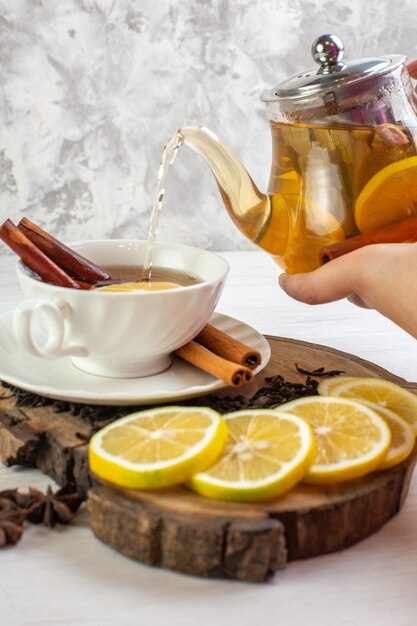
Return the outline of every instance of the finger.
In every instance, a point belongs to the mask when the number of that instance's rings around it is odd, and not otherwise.
[[[413,79],[417,79],[417,59],[416,59],[407,64],[406,66],[410,75]]]
[[[357,294],[356,293],[352,293],[347,297],[348,301],[357,306],[361,308],[368,309],[372,308],[366,303],[366,301]]]
[[[292,274],[282,274],[279,278],[280,285],[289,296],[299,301],[309,304],[322,304],[338,300],[349,296],[356,291],[355,284],[357,273],[354,268],[358,266],[357,259],[357,253],[351,253],[351,254],[335,259],[316,270],[308,273]]]

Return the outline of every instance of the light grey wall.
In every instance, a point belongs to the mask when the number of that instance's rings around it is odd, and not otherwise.
[[[261,91],[300,69],[311,66],[310,45],[316,36],[331,31],[343,38],[349,58],[398,52],[417,58],[417,11],[414,0],[346,0],[323,2],[316,0],[0,0],[0,220],[9,217],[16,221],[25,214],[63,240],[98,237],[145,237],[161,149],[173,131],[186,124],[205,125],[218,134],[240,155],[260,187],[266,187],[270,163],[270,135],[260,96]],[[160,226],[160,239],[179,241],[214,249],[233,249],[250,247],[228,219],[209,169],[185,148],[179,154],[167,184],[167,195]],[[0,254],[6,253],[6,246],[0,245]]]

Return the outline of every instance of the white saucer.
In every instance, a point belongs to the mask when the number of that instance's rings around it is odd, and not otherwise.
[[[178,358],[174,358],[172,365],[168,370],[157,375],[142,378],[124,379],[101,377],[82,372],[73,366],[69,358],[49,360],[29,355],[17,344],[12,327],[13,311],[0,316],[0,380],[34,393],[56,399],[98,405],[137,405],[170,402],[214,392],[227,386],[225,382],[206,373]],[[270,359],[270,347],[266,339],[253,328],[236,319],[220,314],[214,314],[210,322],[218,328],[261,352],[262,362],[255,373],[264,368]]]

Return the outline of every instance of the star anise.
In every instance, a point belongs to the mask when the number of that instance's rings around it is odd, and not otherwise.
[[[23,523],[25,518],[25,514],[11,499],[5,498],[0,498],[0,548],[12,544],[16,544],[20,539],[23,532]]]
[[[49,485],[46,494],[33,487],[29,487],[28,493],[17,493],[15,497],[15,501],[18,506],[26,510],[26,519],[33,524],[38,524],[42,523],[49,527],[54,527],[56,523],[65,524],[70,523],[75,513],[81,504],[83,499],[71,486],[67,485],[54,493]]]
[[[18,493],[18,489],[7,489],[9,490],[4,490],[0,491],[0,498],[5,498],[12,501],[12,502],[16,503],[16,498]]]

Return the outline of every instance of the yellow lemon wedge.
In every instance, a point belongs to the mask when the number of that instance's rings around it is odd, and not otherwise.
[[[390,468],[400,463],[410,455],[414,447],[416,436],[413,430],[409,424],[395,413],[388,409],[371,402],[366,402],[366,405],[373,410],[385,420],[391,432],[391,443],[386,455],[380,462],[376,469],[378,471]]]
[[[376,469],[388,451],[391,439],[391,433],[385,421],[375,412],[363,404],[344,398],[338,398],[322,396],[311,396],[298,399],[281,406],[279,410],[293,414],[307,421],[312,427],[316,443],[317,451],[315,462],[304,479],[305,482],[316,484],[333,484],[362,476]]]
[[[357,378],[334,388],[329,391],[329,395],[333,396],[350,398],[361,401],[373,402],[394,412],[410,424],[416,434],[417,432],[417,396],[409,391],[396,384],[383,379],[373,378]]]
[[[400,160],[383,168],[368,181],[358,196],[355,205],[355,220],[360,232],[366,233],[386,225],[404,220],[408,217],[417,213],[417,208],[412,205],[417,202],[417,156]]]
[[[207,471],[194,475],[187,484],[190,488],[207,497],[239,501],[255,501],[274,497],[287,491],[305,476],[315,456],[314,440],[310,426],[303,420],[289,414],[282,414],[276,410],[244,410],[226,414],[223,418],[227,426],[229,434],[226,444],[218,460]]]
[[[195,473],[207,469],[217,458],[221,452],[227,438],[227,427],[217,412],[205,407],[187,407],[167,406],[133,413],[108,425],[93,436],[89,446],[89,461],[91,471],[101,479],[127,488],[150,489],[164,487],[183,482]]]
[[[146,291],[158,291],[178,288],[182,285],[176,283],[166,282],[150,282],[145,281],[141,282],[137,282],[115,283],[94,288],[95,291],[110,292],[117,292]]]

